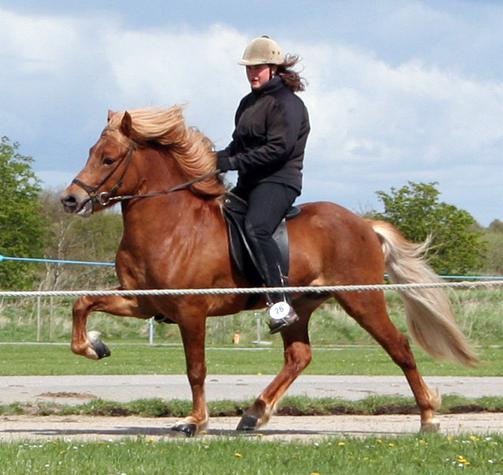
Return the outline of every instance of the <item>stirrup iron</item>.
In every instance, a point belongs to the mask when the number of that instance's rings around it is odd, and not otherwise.
[[[269,308],[269,315],[270,319],[268,325],[270,329],[270,333],[273,334],[280,332],[284,328],[296,322],[299,318],[294,309],[285,301],[281,301],[274,304]]]

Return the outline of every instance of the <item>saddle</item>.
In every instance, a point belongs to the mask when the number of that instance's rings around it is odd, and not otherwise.
[[[228,230],[230,251],[233,263],[236,269],[254,286],[259,286],[263,284],[256,258],[248,242],[244,228],[244,222],[248,206],[246,201],[231,192],[227,192],[224,196],[224,215],[226,219]],[[280,264],[281,272],[286,283],[289,270],[289,252],[288,235],[286,221],[295,217],[302,211],[297,207],[291,207],[283,219],[274,232],[273,237],[280,251]],[[154,318],[156,322],[171,324],[176,323],[163,314],[155,314]],[[256,304],[259,299],[259,294],[251,294],[248,298],[246,308],[251,308]]]
[[[224,197],[224,215],[227,221],[230,251],[234,265],[239,272],[246,277],[249,282],[253,285],[263,284],[256,258],[248,241],[246,235],[244,228],[244,222],[248,206],[246,201],[231,192],[227,192]],[[291,207],[288,211],[284,218],[273,233],[273,237],[280,251],[280,266],[282,275],[286,277],[289,271],[289,250],[288,235],[286,221],[295,217],[302,211],[297,207]]]

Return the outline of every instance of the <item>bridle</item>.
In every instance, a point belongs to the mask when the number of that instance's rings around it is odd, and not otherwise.
[[[212,171],[186,182],[173,186],[167,190],[142,194],[115,195],[122,185],[126,173],[131,163],[133,154],[137,148],[136,144],[131,143],[130,147],[124,157],[118,161],[117,165],[104,177],[98,185],[94,186],[89,185],[76,178],[72,180],[72,184],[76,185],[83,189],[89,195],[88,199],[83,202],[82,207],[90,200],[93,205],[98,204],[102,206],[106,206],[112,203],[136,199],[146,198],[164,195],[174,192],[184,190],[189,188],[194,184],[221,173],[219,169]],[[112,176],[125,160],[125,165],[119,178],[109,192],[97,192]]]
[[[120,159],[115,167],[103,178],[99,184],[95,186],[91,186],[83,182],[77,178],[73,179],[72,183],[83,189],[89,196],[88,200],[84,201],[84,205],[89,200],[93,205],[98,204],[104,206],[110,203],[111,198],[114,197],[118,189],[122,186],[124,177],[128,169],[131,162],[133,153],[136,149],[136,145],[131,144],[126,154]],[[124,161],[126,162],[121,175],[110,191],[98,193],[98,191],[112,176]]]

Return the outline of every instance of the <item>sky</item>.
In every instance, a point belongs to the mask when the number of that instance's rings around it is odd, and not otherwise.
[[[234,112],[241,97],[250,92],[243,68],[237,64],[248,41],[265,33],[275,39],[286,52],[299,55],[308,87],[301,95],[310,113],[311,131],[305,157],[303,194],[298,202],[330,200],[359,213],[383,209],[376,192],[400,188],[410,182],[437,182],[441,200],[469,212],[484,227],[495,219],[503,220],[503,160],[503,1],[467,0],[288,0],[211,1],[207,0],[100,1],[0,0],[0,134],[20,144],[20,153],[34,157],[34,170],[49,190],[63,189],[84,165],[90,146],[95,143],[106,124],[107,110],[184,104],[187,122],[203,131],[219,149],[228,145],[233,129]]]

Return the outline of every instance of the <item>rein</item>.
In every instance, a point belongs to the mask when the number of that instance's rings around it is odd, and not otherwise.
[[[189,188],[194,184],[219,174],[221,170],[212,171],[186,182],[174,186],[164,191],[153,192],[144,194],[115,195],[118,189],[122,186],[124,177],[131,162],[133,152],[136,150],[136,146],[132,146],[125,157],[119,161],[118,165],[105,176],[105,177],[97,186],[93,187],[84,183],[80,180],[76,178],[71,182],[83,189],[89,195],[89,199],[85,201],[90,201],[94,204],[105,206],[111,203],[125,201],[135,199],[147,198],[164,195],[174,192],[184,190]],[[123,171],[115,185],[107,192],[98,193],[98,191],[108,180],[115,172],[125,159],[126,162]]]
[[[126,201],[126,200],[147,198],[164,195],[174,192],[184,190],[190,188],[194,184],[216,175],[220,173],[220,169],[215,171],[209,172],[199,177],[193,179],[189,181],[172,187],[167,190],[137,195],[134,194],[128,195],[107,196],[103,203],[101,200],[101,195],[100,198],[100,203],[104,205],[114,202]],[[100,195],[109,194],[107,193],[101,193]]]

